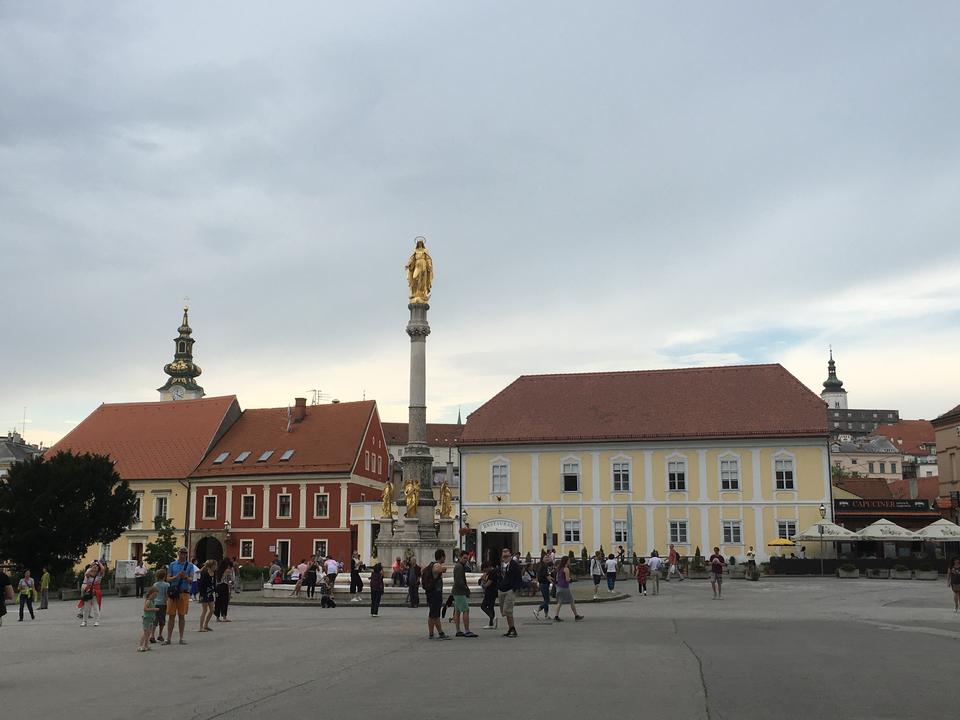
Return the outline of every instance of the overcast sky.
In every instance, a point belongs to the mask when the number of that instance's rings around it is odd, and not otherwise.
[[[27,406],[27,439],[51,443],[101,403],[158,399],[186,295],[207,395],[237,394],[243,407],[284,406],[313,387],[342,400],[375,398],[385,419],[405,420],[409,383],[405,263],[416,235],[426,235],[436,268],[428,346],[428,413],[432,421],[454,421],[461,405],[465,416],[520,374],[778,361],[819,393],[831,342],[853,407],[897,408],[908,418],[936,416],[960,402],[960,236],[957,217],[960,194],[960,11],[956,3],[586,3],[580,2],[148,3],[0,2],[0,229],[6,370],[0,379],[0,430],[13,429]]]

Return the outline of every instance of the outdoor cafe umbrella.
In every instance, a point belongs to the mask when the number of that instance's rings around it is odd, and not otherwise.
[[[831,522],[824,521],[813,525],[791,538],[796,542],[810,542],[823,540],[828,542],[849,541],[856,541],[862,539],[854,532]],[[821,536],[820,528],[822,527],[823,531]]]
[[[626,524],[627,544],[626,551],[629,558],[633,557],[634,550],[633,531],[633,521],[632,506],[628,504],[626,510]]]
[[[779,537],[774,539],[767,543],[767,547],[775,547],[780,548],[789,546],[793,546],[796,544],[788,538],[781,538]]]
[[[939,542],[960,541],[960,526],[945,519],[940,519],[914,533],[917,540],[921,540]]]
[[[856,533],[859,540],[889,542],[907,542],[919,540],[915,533],[900,526],[884,518],[882,518],[860,530]]]

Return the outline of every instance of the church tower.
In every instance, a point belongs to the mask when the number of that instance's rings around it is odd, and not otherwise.
[[[161,400],[174,400],[197,399],[202,398],[205,394],[203,388],[196,384],[195,380],[202,373],[201,368],[194,363],[192,351],[194,342],[188,320],[188,307],[184,306],[182,324],[178,329],[178,337],[174,339],[175,345],[174,361],[164,366],[164,371],[169,377],[166,383],[159,389]]]
[[[823,384],[824,389],[820,395],[830,409],[847,409],[847,392],[843,387],[843,382],[837,378],[836,367],[832,354],[832,348],[831,346],[828,364],[828,378]]]

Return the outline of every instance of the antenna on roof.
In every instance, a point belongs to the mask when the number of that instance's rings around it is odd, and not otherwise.
[[[321,391],[321,389],[310,389],[305,392],[311,395],[311,405],[318,405],[322,402],[330,398],[330,395]]]

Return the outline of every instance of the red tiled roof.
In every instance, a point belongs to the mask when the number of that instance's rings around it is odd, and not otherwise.
[[[893,497],[899,499],[923,499],[933,501],[939,496],[939,476],[925,476],[927,477],[916,478],[917,488],[917,498],[911,498],[910,491],[910,484],[912,481],[908,479],[901,479],[889,481],[889,486]]]
[[[461,446],[504,443],[598,441],[654,439],[827,436],[827,422],[824,402],[779,364],[642,371],[522,376],[470,415],[461,439]]]
[[[461,424],[451,423],[444,424],[440,423],[428,423],[426,427],[427,439],[427,445],[434,447],[444,447],[459,439],[465,426]],[[382,422],[385,438],[388,445],[406,445],[408,441],[408,423]]]
[[[862,499],[885,499],[894,497],[887,481],[881,478],[851,478],[834,480],[833,485],[836,487],[851,493]]]
[[[921,443],[935,444],[935,435],[932,422],[924,420],[901,420],[896,423],[882,424],[877,427],[875,434],[882,435],[887,438],[903,453],[913,455],[925,455],[929,453],[920,447]]]
[[[61,451],[86,452],[109,455],[115,462],[115,469],[124,480],[187,478],[201,461],[210,446],[240,411],[235,395],[192,400],[110,404],[103,404],[49,450],[48,455]]]
[[[375,408],[375,401],[362,401],[308,406],[302,422],[290,424],[288,433],[288,408],[248,409],[208,454],[192,476],[196,478],[205,477],[314,472],[349,473],[353,468]],[[241,452],[250,452],[249,456],[241,463],[234,462]],[[281,458],[287,450],[293,450],[292,456],[284,462]],[[257,461],[267,451],[273,452],[265,462]],[[224,452],[229,456],[220,464],[214,462]]]
[[[932,424],[936,427],[940,427],[951,424],[955,421],[960,419],[960,404],[950,410],[934,419]]]

